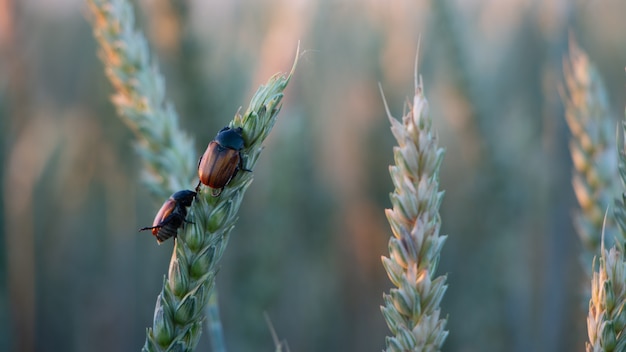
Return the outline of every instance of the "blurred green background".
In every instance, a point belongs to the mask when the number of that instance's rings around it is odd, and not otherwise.
[[[217,279],[227,347],[232,351],[271,351],[274,347],[264,313],[268,315],[279,337],[294,351],[381,351],[388,331],[378,307],[391,285],[380,262],[391,233],[382,209],[390,206],[388,195],[393,189],[388,173],[394,142],[376,83],[381,82],[393,114],[399,118],[413,90],[413,62],[418,38],[421,33],[420,69],[441,145],[447,149],[441,173],[443,234],[448,234],[438,272],[448,274],[449,287],[441,306],[450,332],[443,351],[583,351],[586,334],[586,305],[582,292],[589,283],[579,262],[580,242],[571,225],[571,213],[577,207],[571,187],[571,162],[567,148],[569,137],[558,92],[570,32],[605,76],[616,121],[623,117],[626,55],[626,3],[618,1],[514,0],[349,1],[329,0],[252,0],[218,1],[142,0],[135,3],[138,27],[144,30],[167,81],[167,93],[176,106],[183,127],[195,137],[198,154],[272,73],[289,71],[299,39],[303,52],[296,73],[286,92],[283,109],[254,173],[255,180],[247,193]],[[141,184],[141,162],[133,151],[134,136],[116,115],[109,98],[113,91],[103,72],[83,0],[0,0],[0,161],[3,166],[0,211],[0,351],[137,351],[142,346],[174,244],[171,240],[158,247],[153,237],[136,229],[150,224],[163,199],[153,198]],[[204,333],[198,351],[209,351],[208,335]]]

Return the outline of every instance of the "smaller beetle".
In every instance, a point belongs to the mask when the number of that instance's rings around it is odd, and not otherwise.
[[[228,126],[220,130],[214,140],[210,142],[206,150],[200,159],[198,165],[198,175],[200,180],[196,188],[197,193],[202,183],[203,184],[212,188],[211,195],[215,197],[219,196],[224,188],[236,175],[239,170],[246,171],[251,171],[243,167],[243,160],[241,154],[241,150],[244,146],[244,142],[242,134],[243,128],[239,127],[232,129]]]
[[[171,237],[176,237],[178,228],[179,228],[186,222],[187,210],[196,196],[196,192],[189,190],[183,190],[175,193],[167,200],[164,203],[156,215],[152,227],[144,227],[138,231],[151,230],[153,235],[155,236],[159,244]]]

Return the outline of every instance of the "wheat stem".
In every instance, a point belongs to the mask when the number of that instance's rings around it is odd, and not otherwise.
[[[226,352],[226,350],[223,333],[223,329],[219,313],[218,294],[215,285],[211,292],[206,310],[207,322],[207,329],[210,336],[211,345],[212,347],[211,352]]]

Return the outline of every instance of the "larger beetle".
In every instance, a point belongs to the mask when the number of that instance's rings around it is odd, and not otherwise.
[[[198,175],[200,180],[196,188],[196,193],[200,190],[201,183],[211,188],[211,195],[216,197],[220,195],[223,189],[237,174],[239,170],[246,171],[251,171],[243,167],[243,159],[241,155],[241,151],[244,147],[243,130],[241,127],[231,128],[227,126],[220,130],[214,139],[208,145],[206,150],[200,159],[198,165]]]
[[[178,229],[186,222],[187,209],[191,204],[197,193],[190,190],[183,190],[175,193],[167,200],[164,203],[154,218],[153,225],[149,227],[142,228],[138,231],[150,230],[157,240],[159,244],[171,237],[176,237]]]

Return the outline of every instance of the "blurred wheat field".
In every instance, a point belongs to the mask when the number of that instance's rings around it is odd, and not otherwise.
[[[389,331],[379,310],[390,284],[381,262],[391,232],[384,215],[393,187],[388,171],[394,142],[377,85],[380,81],[394,116],[413,93],[413,63],[416,44],[421,34],[420,67],[439,144],[446,149],[439,186],[446,192],[441,209],[442,233],[448,235],[437,272],[448,273],[448,288],[441,307],[449,332],[443,351],[583,351],[586,335],[584,293],[589,281],[579,259],[582,247],[571,221],[577,206],[571,184],[572,163],[568,150],[569,135],[559,92],[570,32],[593,61],[606,84],[610,111],[617,124],[624,116],[626,44],[623,40],[625,4],[615,1],[393,1],[180,1],[144,0],[134,2],[138,28],[143,30],[167,80],[167,96],[175,103],[183,128],[195,138],[198,154],[272,73],[289,71],[298,39],[304,52],[285,95],[284,107],[254,171],[254,181],[245,197],[217,278],[227,348],[231,351],[271,350],[274,346],[264,313],[292,351],[381,351]],[[2,174],[0,290],[0,351],[132,351],[140,349],[171,254],[171,241],[158,246],[151,235],[136,230],[150,223],[163,200],[151,197],[141,181],[141,163],[133,148],[134,135],[117,116],[110,101],[112,91],[96,53],[96,45],[82,0],[0,0],[0,121]],[[210,350],[206,332],[197,350]]]

